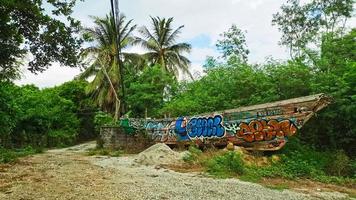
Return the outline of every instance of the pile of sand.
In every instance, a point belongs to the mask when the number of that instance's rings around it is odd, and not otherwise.
[[[145,165],[155,165],[153,166],[159,165],[163,165],[176,164],[182,161],[182,159],[185,153],[181,153],[173,151],[170,147],[163,143],[158,143],[138,154],[134,160],[134,162]]]

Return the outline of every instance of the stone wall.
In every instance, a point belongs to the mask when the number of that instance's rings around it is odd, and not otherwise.
[[[127,134],[121,127],[113,126],[104,126],[100,128],[100,144],[101,142],[103,148],[112,149],[120,149],[130,151],[138,151],[145,148],[151,144],[150,140],[146,138],[144,134],[138,134],[140,133],[132,134]]]

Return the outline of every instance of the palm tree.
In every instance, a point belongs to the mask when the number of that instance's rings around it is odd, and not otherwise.
[[[189,53],[191,49],[191,45],[186,43],[175,43],[177,38],[181,31],[184,26],[180,26],[174,30],[172,29],[171,24],[174,18],[168,18],[168,19],[157,17],[151,17],[152,23],[152,32],[148,30],[145,26],[139,29],[139,33],[143,36],[141,37],[136,37],[135,44],[139,44],[143,47],[149,51],[143,55],[152,65],[159,64],[163,69],[177,77],[180,69],[184,73],[188,74],[192,79],[192,76],[189,70],[190,61],[186,57],[181,54],[184,53]]]
[[[125,15],[121,15],[120,18],[119,23],[115,24],[113,16],[107,16],[104,18],[93,17],[96,26],[93,28],[86,28],[83,35],[95,41],[95,45],[84,49],[81,57],[91,64],[86,70],[79,75],[79,79],[85,79],[94,75],[94,78],[87,87],[87,92],[93,95],[95,102],[103,109],[109,112],[115,112],[115,118],[117,118],[118,110],[120,107],[120,101],[123,97],[118,95],[118,91],[122,88],[121,79],[120,68],[125,66],[120,66],[117,54],[118,49],[116,41],[120,38],[120,45],[122,50],[132,44],[133,41],[132,32],[136,27],[136,25],[131,25],[132,20],[126,21]],[[131,53],[122,53],[123,62],[128,61],[133,65],[139,61],[141,57],[137,54]]]

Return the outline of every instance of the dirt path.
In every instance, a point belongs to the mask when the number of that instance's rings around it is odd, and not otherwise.
[[[266,188],[256,184],[240,181],[236,179],[216,179],[204,177],[200,174],[188,173],[180,173],[165,169],[155,167],[138,165],[133,165],[133,157],[121,157],[115,158],[88,156],[83,155],[87,148],[94,147],[95,143],[88,143],[70,148],[55,150],[21,159],[18,163],[11,165],[0,165],[0,200],[24,200],[31,199],[36,200],[67,199],[98,199],[102,200],[109,199],[289,199],[346,199],[347,195],[335,192],[316,192],[312,194],[305,194],[287,190],[280,191]]]

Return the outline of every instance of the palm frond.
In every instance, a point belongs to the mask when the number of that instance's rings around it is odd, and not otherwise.
[[[166,41],[166,45],[169,46],[175,43],[176,39],[181,32],[181,29],[185,26],[183,25],[179,27],[169,35]]]
[[[191,51],[191,45],[187,43],[177,43],[179,44],[175,44],[167,48],[168,50],[173,51],[177,53],[190,53]]]

